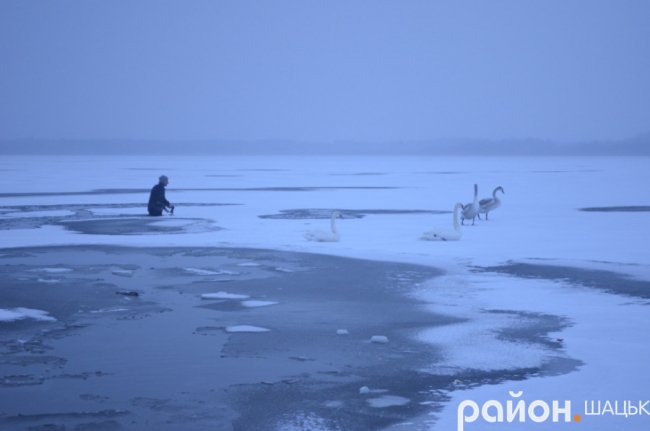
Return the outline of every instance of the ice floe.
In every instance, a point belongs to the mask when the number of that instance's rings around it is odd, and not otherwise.
[[[30,271],[36,272],[40,272],[51,273],[55,274],[56,273],[68,273],[74,271],[70,268],[60,267],[47,267],[43,268],[37,268]]]
[[[381,344],[385,344],[389,342],[388,338],[386,336],[380,335],[375,335],[370,338],[370,342],[372,343]]]
[[[214,293],[206,293],[201,295],[202,300],[203,299],[247,299],[250,297],[247,295],[237,294],[221,291]]]
[[[242,306],[250,308],[262,307],[274,305],[278,304],[278,302],[271,301],[253,300],[246,300],[241,302]]]
[[[375,398],[371,398],[366,400],[370,407],[375,408],[386,408],[391,407],[402,406],[406,405],[410,403],[410,399],[404,397],[392,395],[386,395],[379,397]]]
[[[234,325],[232,326],[228,326],[225,328],[226,332],[231,333],[256,333],[269,332],[271,329],[250,325]]]
[[[32,319],[40,321],[56,321],[55,317],[49,316],[49,312],[42,310],[34,309],[18,307],[19,308],[7,309],[0,309],[0,322],[9,322],[26,319]]]
[[[239,273],[234,271],[224,270],[211,270],[199,268],[184,268],[185,271],[192,274],[204,276],[223,275],[239,275]]]

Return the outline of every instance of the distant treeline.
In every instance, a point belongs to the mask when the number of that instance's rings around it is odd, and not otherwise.
[[[540,140],[491,140],[461,139],[418,141],[397,141],[376,143],[348,141],[326,142],[266,141],[207,140],[179,141],[144,140],[0,140],[0,154],[31,155],[84,155],[89,154],[112,155],[148,154],[175,155],[210,154],[221,155],[427,155],[539,155],[543,156],[566,155],[593,155],[597,156],[614,155],[650,155],[650,134],[623,141],[604,141],[563,143]]]

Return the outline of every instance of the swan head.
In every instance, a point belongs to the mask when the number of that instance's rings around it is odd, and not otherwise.
[[[500,186],[496,188],[494,192],[496,193],[497,191],[501,191],[504,195],[505,193],[505,192],[503,188],[503,187]]]

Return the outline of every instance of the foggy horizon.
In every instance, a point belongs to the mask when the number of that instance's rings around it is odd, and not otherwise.
[[[100,145],[104,142],[276,142],[311,143],[313,152],[330,152],[331,142],[359,143],[446,142],[540,142],[567,146],[568,153],[589,142],[618,143],[646,140],[650,129],[650,29],[647,25],[650,3],[644,1],[534,2],[421,1],[401,2],[360,0],[327,2],[279,0],[272,3],[248,0],[235,2],[211,1],[60,2],[7,0],[0,4],[0,55],[3,59],[0,81],[0,152],[30,151],[20,143],[48,142],[66,153],[80,141]]]
[[[271,139],[254,141],[227,139],[183,140],[103,139],[53,139],[49,140],[35,139],[0,140],[0,154],[13,155],[26,155],[35,154],[52,155],[56,154],[69,155],[156,155],[243,155],[247,154],[268,155],[463,155],[471,156],[490,155],[504,155],[523,156],[527,155],[570,156],[628,156],[633,155],[650,156],[650,132],[627,139],[617,140],[562,142],[539,139],[481,139],[471,138],[412,140],[402,140],[379,142],[368,142],[348,140],[341,140],[333,142],[304,142],[292,140]]]

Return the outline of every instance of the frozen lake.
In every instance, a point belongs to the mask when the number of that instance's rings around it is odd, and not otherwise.
[[[647,400],[648,396],[650,261],[647,245],[650,230],[647,158],[592,158],[222,157],[10,157],[0,159],[0,357],[1,429],[20,429],[46,425],[111,429],[177,429],[182,422],[186,429],[415,429],[456,429],[456,408],[461,400],[509,400],[508,391],[524,391],[528,400],[572,400],[575,413],[583,414],[585,400]],[[473,226],[463,226],[460,241],[435,242],[418,239],[431,228],[451,229],[453,204],[471,202],[473,183],[479,184],[479,198],[489,197],[496,186],[505,188],[501,207]],[[175,216],[146,217],[148,191],[162,173],[171,178],[166,197],[176,205]],[[650,417],[584,417],[591,430],[646,430]],[[303,236],[308,230],[329,230],[331,212],[340,211],[338,242],[309,242]],[[466,426],[467,430],[498,429],[498,425],[478,421]],[[389,343],[370,343],[374,335],[386,336]],[[560,429],[550,422],[535,429]]]

